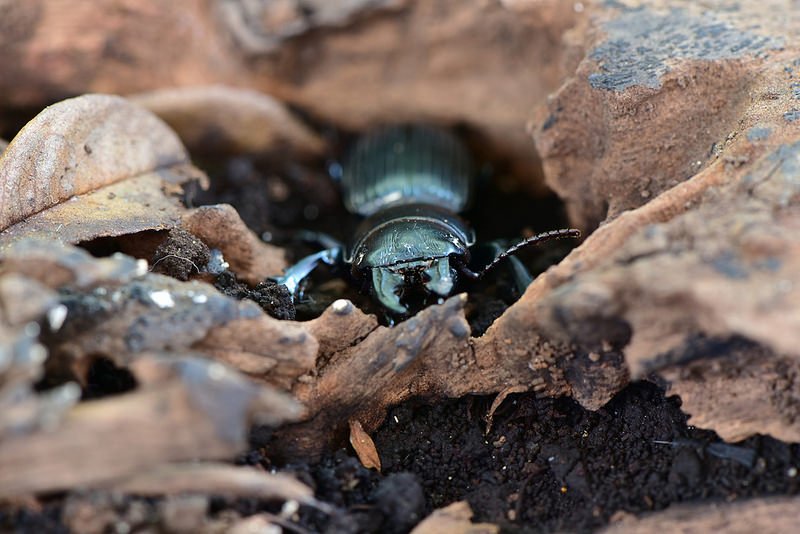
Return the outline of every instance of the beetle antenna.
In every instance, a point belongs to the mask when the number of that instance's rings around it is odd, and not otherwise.
[[[530,246],[534,246],[552,240],[568,238],[580,238],[581,232],[577,229],[572,228],[562,229],[549,231],[538,234],[524,240],[512,246],[500,254],[480,271],[476,273],[477,277],[467,276],[473,279],[479,279],[484,277],[486,273],[493,269],[503,260],[508,257],[513,255],[519,251]]]

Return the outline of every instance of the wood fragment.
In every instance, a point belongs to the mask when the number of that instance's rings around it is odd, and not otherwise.
[[[688,533],[721,532],[736,534],[748,534],[754,532],[790,532],[795,530],[800,517],[800,499],[793,497],[774,497],[723,503],[684,505],[673,506],[666,510],[637,518],[630,516],[617,523],[613,523],[601,531],[605,534],[642,534],[654,532],[677,532]]]
[[[410,534],[497,534],[501,531],[499,526],[486,523],[471,523],[473,513],[467,501],[459,501],[436,510],[413,529]]]
[[[115,286],[129,282],[144,275],[147,271],[147,263],[128,256],[116,255],[106,258],[95,258],[82,249],[51,240],[23,239],[0,251],[0,272],[21,274],[53,289],[61,288],[65,286],[84,288],[94,287],[98,285]]]
[[[381,464],[380,457],[373,441],[369,435],[364,430],[361,424],[358,420],[352,419],[349,421],[350,435],[349,440],[363,466],[368,469],[376,469],[379,473],[381,470]]]
[[[272,423],[294,419],[300,414],[297,405],[280,393],[268,394],[273,402],[266,406],[261,387],[251,384],[219,364],[196,359],[177,359],[164,363],[170,370],[162,379],[132,392],[100,400],[80,403],[69,411],[54,427],[22,435],[14,435],[0,442],[0,496],[67,490],[71,488],[101,485],[165,463],[204,459],[227,459],[246,447],[249,425],[256,420]]]
[[[280,275],[287,265],[284,250],[264,242],[247,227],[233,207],[226,204],[205,206],[191,210],[182,217],[182,227],[200,239],[211,248],[219,249],[237,277],[253,285],[263,281],[267,277]]]
[[[190,493],[208,494],[235,497],[251,497],[267,499],[294,500],[304,504],[313,504],[313,490],[289,475],[268,473],[251,467],[212,463],[177,463],[157,466],[143,472],[137,472],[121,479],[109,482],[105,486],[113,491],[150,496],[175,495]]]

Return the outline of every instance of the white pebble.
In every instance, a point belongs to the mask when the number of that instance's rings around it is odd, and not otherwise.
[[[158,291],[154,291],[149,294],[150,299],[160,308],[165,309],[174,307],[175,303],[173,298],[171,294],[166,290],[160,290]]]

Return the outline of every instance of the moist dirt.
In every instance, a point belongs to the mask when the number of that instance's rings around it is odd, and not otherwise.
[[[647,381],[631,384],[598,412],[586,411],[570,398],[538,399],[532,394],[510,395],[495,414],[492,428],[487,432],[486,415],[494,397],[469,397],[430,404],[411,401],[393,409],[373,437],[383,465],[382,473],[364,469],[350,448],[329,453],[319,463],[280,465],[272,462],[266,451],[255,449],[241,460],[292,473],[314,488],[318,498],[337,506],[341,513],[332,517],[314,512],[303,513],[303,525],[313,532],[405,532],[410,524],[433,510],[459,500],[467,500],[475,513],[475,520],[500,524],[505,532],[592,531],[625,514],[641,514],[679,503],[707,501],[728,502],[755,496],[797,493],[800,485],[796,467],[800,464],[800,447],[767,437],[754,437],[737,444],[724,444],[715,433],[688,426],[678,397],[665,395],[662,387]]]

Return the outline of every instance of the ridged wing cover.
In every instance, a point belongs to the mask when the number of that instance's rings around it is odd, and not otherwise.
[[[432,127],[419,125],[390,127],[362,137],[357,143],[349,157],[345,162],[342,182],[345,206],[350,211],[367,217],[389,206],[416,203],[437,205],[455,213],[463,211],[470,199],[474,171],[470,156],[463,144],[450,132]]]

